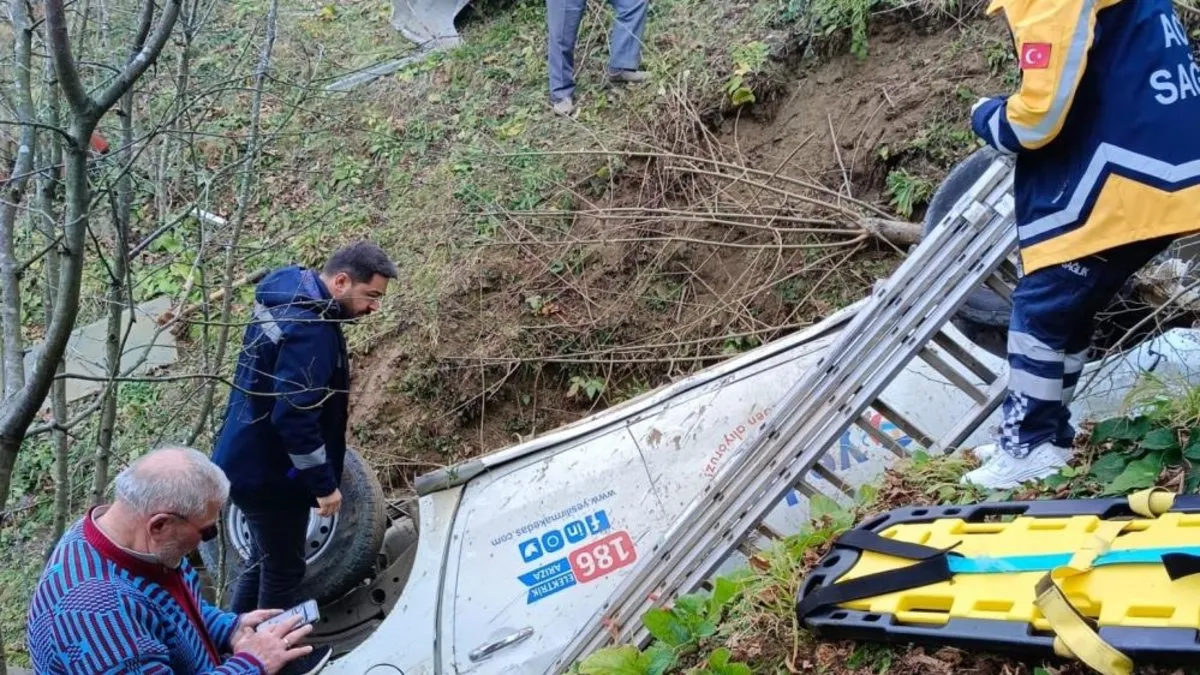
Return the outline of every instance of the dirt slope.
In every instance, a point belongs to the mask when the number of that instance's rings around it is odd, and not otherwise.
[[[435,325],[402,329],[400,336],[358,359],[352,428],[358,442],[394,489],[404,489],[413,475],[531,437],[796,329],[855,299],[899,259],[893,246],[833,235],[842,208],[893,214],[892,195],[908,189],[919,221],[921,203],[946,169],[975,146],[967,126],[967,110],[976,97],[1004,89],[1004,36],[992,22],[929,26],[901,21],[875,30],[866,60],[850,55],[783,62],[757,105],[726,113],[719,121],[682,103],[638,130],[629,146],[654,156],[594,157],[595,173],[546,190],[542,205],[502,214],[503,228],[443,283]]]

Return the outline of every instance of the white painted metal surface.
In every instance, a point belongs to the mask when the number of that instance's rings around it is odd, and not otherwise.
[[[372,666],[389,666],[405,673],[542,673],[621,581],[645,543],[657,540],[739,445],[751,426],[762,424],[785,389],[818,359],[831,340],[830,329],[844,322],[844,314],[708,371],[552,434],[488,457],[489,470],[460,487],[422,497],[418,564],[398,606],[369,640],[324,671],[336,675],[368,672]],[[1110,362],[1089,364],[1083,381],[1098,373],[1072,406],[1076,418],[1107,416],[1120,410],[1124,393],[1147,368],[1200,383],[1200,331],[1174,330]],[[909,420],[936,434],[950,428],[968,406],[957,389],[921,361],[913,361],[887,389],[883,398]],[[857,486],[872,481],[895,457],[860,430],[850,429],[826,462],[841,477]],[[807,520],[807,498],[794,492],[774,508],[766,523],[783,534],[798,531]],[[1004,364],[951,329],[953,340],[1003,376]],[[886,420],[875,418],[880,428],[910,445]],[[500,644],[488,657],[472,661],[471,654]],[[966,444],[987,440],[986,424]]]
[[[860,302],[820,324],[637,399],[521,445],[476,460],[425,483],[455,485],[421,498],[421,529],[417,566],[399,604],[372,637],[326,671],[335,674],[372,672],[435,673],[540,673],[552,669],[631,575],[650,551],[679,521],[717,476],[726,476],[730,461],[742,461],[747,440],[774,415],[782,397],[819,362],[839,333],[865,306]],[[1109,362],[1088,364],[1073,409],[1076,419],[1118,413],[1125,393],[1146,369],[1200,383],[1200,332],[1175,330]],[[973,408],[963,389],[921,359],[912,359],[886,385],[877,400],[935,439],[951,432]],[[897,455],[853,426],[839,437],[803,480],[831,497],[845,497],[815,472],[855,486],[874,481]],[[794,489],[769,508],[762,524],[777,534],[798,532],[808,522],[808,499]],[[947,346],[964,351],[1004,381],[1007,375],[1005,364],[946,325]],[[870,425],[899,442],[901,452],[918,444],[870,408],[865,415]],[[998,411],[963,442],[965,448],[989,438]],[[978,388],[984,383],[958,363],[951,374]]]

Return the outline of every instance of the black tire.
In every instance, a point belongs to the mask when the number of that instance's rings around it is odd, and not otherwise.
[[[960,199],[976,182],[993,162],[998,153],[990,147],[984,147],[974,152],[954,167],[939,186],[929,204],[923,226],[923,232],[927,235],[942,221]],[[1011,312],[1011,306],[1008,301],[995,292],[985,287],[981,287],[971,295],[955,314],[957,319],[978,329],[991,328],[1007,328]]]
[[[374,572],[379,558],[387,525],[386,506],[382,488],[371,469],[356,451],[347,449],[340,488],[343,498],[342,507],[332,523],[327,523],[325,531],[312,530],[321,543],[314,545],[312,536],[308,545],[313,548],[300,593],[303,597],[316,599],[321,604],[335,600],[351,590]],[[220,541],[226,541],[224,585],[226,603],[231,597],[233,588],[247,561],[237,544],[245,535],[235,535],[232,528],[237,519],[237,508],[230,502],[221,520],[222,536],[201,545],[200,555],[213,580],[217,584],[216,575],[210,572],[219,568]],[[320,520],[314,509],[311,521],[314,527]]]
[[[973,343],[1002,358],[1006,357],[1005,345],[1011,313],[1011,303],[995,292],[981,285],[956,312],[953,322]],[[954,167],[939,186],[929,204],[923,226],[923,233],[927,235],[941,222],[959,200],[978,180],[997,157],[997,151],[986,146],[977,150]],[[1116,344],[1121,335],[1154,309],[1136,299],[1131,281],[1125,284],[1105,309],[1098,313],[1093,343],[1094,349],[1105,350]],[[1139,332],[1135,342],[1125,344],[1123,348],[1130,348],[1156,331],[1154,326]],[[1172,247],[1155,257],[1153,263],[1177,256],[1177,247]]]

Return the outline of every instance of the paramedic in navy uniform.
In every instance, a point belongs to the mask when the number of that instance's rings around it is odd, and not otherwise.
[[[1023,275],[1014,294],[1007,346],[1010,377],[997,444],[975,450],[984,464],[964,477],[964,482],[1001,490],[1053,474],[1068,461],[1074,438],[1068,408],[1090,347],[1093,317],[1133,274],[1179,236],[1200,229],[1200,73],[1185,29],[1169,0],[993,0],[988,14],[1003,10],[1014,37],[1022,75],[1019,90],[1011,96],[979,100],[972,110],[973,131],[998,151],[1015,156],[1015,207]]]

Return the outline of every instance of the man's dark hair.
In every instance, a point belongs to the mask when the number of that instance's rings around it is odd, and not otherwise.
[[[372,242],[364,240],[347,245],[335,252],[326,263],[323,269],[324,274],[331,276],[341,273],[346,273],[354,283],[368,283],[376,274],[389,279],[397,279],[398,270],[387,254],[378,246]]]

